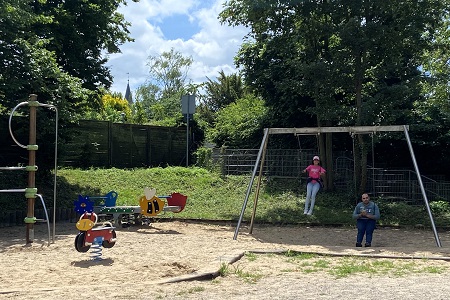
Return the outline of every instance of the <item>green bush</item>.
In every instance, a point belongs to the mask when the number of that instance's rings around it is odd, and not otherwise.
[[[439,215],[445,215],[450,213],[450,205],[447,201],[439,200],[437,201],[433,201],[429,203],[431,209],[434,214]]]
[[[211,158],[212,160],[212,150],[211,148],[201,147],[199,148],[198,148],[194,154],[194,155],[196,159],[196,166],[208,169],[211,169],[212,163]]]

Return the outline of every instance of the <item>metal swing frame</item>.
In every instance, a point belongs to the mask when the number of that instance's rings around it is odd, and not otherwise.
[[[297,135],[306,134],[335,133],[346,133],[355,134],[370,133],[374,134],[378,132],[399,132],[403,131],[407,142],[411,157],[425,204],[431,223],[437,247],[441,247],[441,243],[434,221],[433,217],[417,163],[411,141],[408,133],[409,127],[408,125],[393,125],[389,126],[364,126],[342,127],[316,127],[294,128],[264,128],[264,134],[253,170],[239,218],[234,235],[233,240],[237,239],[242,221],[258,168],[259,166],[259,171],[251,220],[249,233],[252,234],[261,181],[269,135],[280,134],[292,134]]]

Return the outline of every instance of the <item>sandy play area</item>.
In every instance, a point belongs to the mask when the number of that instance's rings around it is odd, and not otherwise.
[[[297,226],[255,226],[252,235],[248,234],[248,229],[245,225],[241,227],[237,241],[233,239],[236,224],[207,224],[195,222],[172,220],[145,225],[116,229],[117,241],[113,248],[102,248],[102,260],[93,260],[91,251],[84,253],[77,252],[74,246],[75,237],[78,232],[74,223],[57,223],[55,244],[47,245],[47,225],[35,225],[35,243],[25,246],[25,226],[0,228],[0,299],[234,299],[449,299],[450,288],[450,232],[439,232],[442,248],[437,247],[432,230],[419,230],[380,228],[375,231],[372,248],[354,248],[356,230],[352,228],[332,228]],[[359,255],[362,260],[376,259],[386,261],[406,261],[416,264],[419,269],[429,268],[430,271],[411,272],[396,276],[389,274],[360,274],[339,278],[324,271],[305,272],[299,264],[294,265],[284,256],[277,254],[261,254],[289,250],[329,254],[333,261],[347,255]],[[225,263],[230,273],[226,276],[216,276]],[[256,251],[251,260],[246,251]]]

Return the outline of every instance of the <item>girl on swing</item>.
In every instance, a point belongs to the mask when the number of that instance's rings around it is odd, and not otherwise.
[[[327,171],[319,165],[320,161],[319,156],[313,156],[313,164],[308,166],[307,168],[303,170],[304,173],[308,173],[307,186],[307,193],[305,203],[304,215],[312,215],[315,202],[315,198],[321,186],[323,185],[321,176]]]

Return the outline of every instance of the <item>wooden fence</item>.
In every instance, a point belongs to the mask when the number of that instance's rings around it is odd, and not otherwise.
[[[177,127],[179,128],[116,123],[105,121],[88,121],[84,120],[78,125],[69,124],[60,131],[62,138],[58,144],[58,166],[77,167],[108,167],[125,168],[167,166],[181,166],[186,164],[186,127]],[[17,146],[9,135],[8,119],[2,118],[0,129],[0,166],[14,166],[27,163],[27,151]],[[14,120],[14,136],[22,143],[28,143],[27,118]],[[40,138],[38,129],[38,141],[39,149],[46,149],[45,160],[51,160],[52,142],[45,142]],[[36,162],[39,166],[39,156]]]

